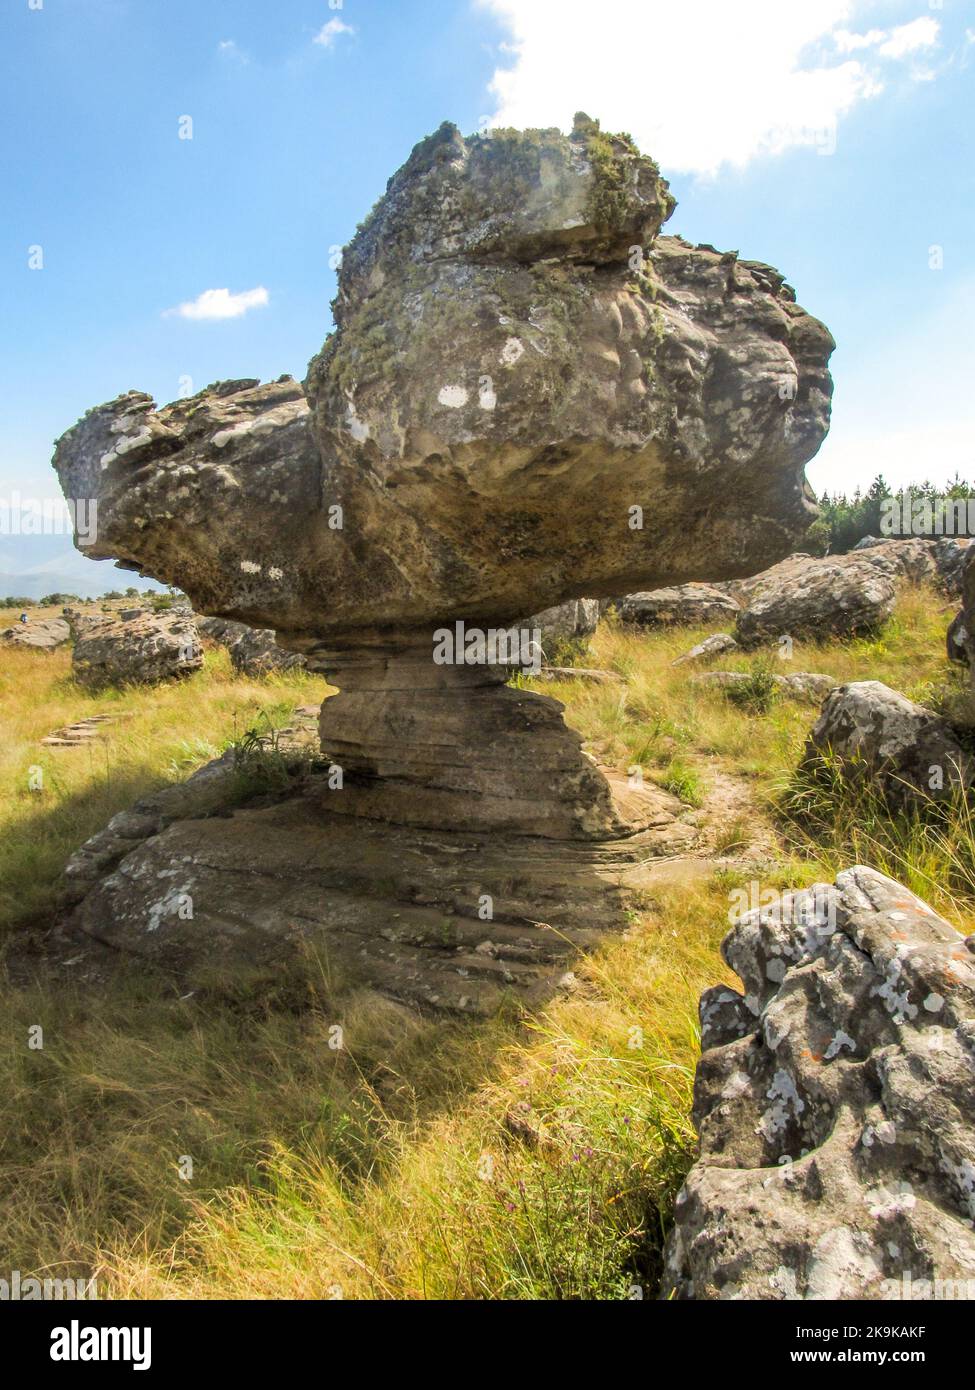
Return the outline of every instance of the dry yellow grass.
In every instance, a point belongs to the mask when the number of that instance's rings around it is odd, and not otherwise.
[[[188,679],[155,687],[88,694],[72,680],[69,648],[48,653],[14,649],[0,652],[0,870],[0,931],[32,919],[50,907],[58,874],[69,854],[139,796],[170,781],[182,779],[253,724],[263,710],[283,721],[296,704],[320,701],[326,686],[323,679],[298,673],[251,682],[234,676],[225,650],[208,651],[204,670]],[[89,745],[72,748],[41,746],[41,740],[61,727],[96,714],[124,715]],[[31,790],[33,769],[40,769],[42,790]]]
[[[0,1034],[0,1269],[82,1275],[97,1271],[102,1297],[622,1298],[653,1295],[667,1213],[691,1154],[690,1084],[697,1051],[696,1004],[701,988],[728,977],[718,955],[734,871],[663,884],[633,910],[631,928],[578,966],[579,989],[527,1018],[509,1015],[479,1025],[421,1018],[370,993],[333,994],[315,957],[292,966],[276,982],[240,980],[185,1000],[131,966],[103,989],[71,992],[5,987],[0,1002],[8,1025]],[[0,669],[0,712],[4,718],[3,903],[8,922],[45,911],[64,855],[141,790],[187,772],[265,710],[312,701],[322,690],[309,680],[243,682],[232,678],[224,655],[210,654],[205,671],[182,685],[91,700],[69,683],[67,656],[9,653]],[[791,769],[816,710],[784,699],[758,715],[689,685],[689,671],[668,664],[703,632],[635,635],[604,624],[590,660],[626,675],[626,687],[550,686],[594,750],[622,769],[636,762],[692,799],[717,769],[747,778],[758,800],[771,800]],[[919,696],[945,682],[943,601],[910,591],[885,635],[873,642],[797,649],[790,669],[820,670],[841,679],[877,678]],[[130,708],[134,716],[93,750],[52,750],[46,799],[35,802],[23,787],[41,735],[88,712]],[[810,882],[843,860],[843,836],[782,847],[780,884]],[[931,842],[902,840],[906,874],[941,872]],[[972,912],[972,897],[957,889],[942,896],[959,921]],[[46,1029],[43,1052],[26,1048],[27,1029],[38,1022]],[[343,1028],[344,1047],[331,1047],[335,1023]],[[738,657],[720,664],[745,669],[754,659]],[[179,1172],[184,1157],[194,1160],[190,1181]]]

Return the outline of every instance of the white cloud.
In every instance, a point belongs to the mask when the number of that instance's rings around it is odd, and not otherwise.
[[[345,34],[351,35],[355,33],[354,27],[346,24],[336,16],[327,22],[315,36],[313,42],[328,48],[333,48],[340,35]]]
[[[845,53],[880,45],[888,36],[886,30],[874,29],[864,34],[856,34],[844,29],[834,31],[833,38],[838,51]]]
[[[165,311],[165,316],[176,316],[191,320],[222,320],[240,317],[253,308],[266,306],[269,302],[269,293],[263,286],[233,294],[226,288],[205,290],[194,300],[182,303],[175,308]]]
[[[677,4],[647,4],[647,0],[561,0],[475,0],[507,25],[514,54],[509,65],[496,69],[490,88],[497,104],[492,125],[569,127],[575,109],[600,118],[605,128],[627,130],[666,170],[714,175],[724,163],[741,167],[756,157],[803,145],[815,145],[827,152],[838,122],[856,105],[881,93],[891,62],[937,41],[938,23],[926,17],[892,30],[873,29],[858,35],[849,26],[858,0],[805,0],[800,4],[771,0],[683,0]]]
[[[220,41],[218,44],[218,54],[223,58],[236,61],[242,64],[247,64],[249,61],[248,55],[238,46],[234,39]]]
[[[895,28],[879,50],[881,56],[893,59],[899,59],[920,49],[931,47],[937,43],[940,26],[937,21],[929,17],[921,17],[907,24]]]

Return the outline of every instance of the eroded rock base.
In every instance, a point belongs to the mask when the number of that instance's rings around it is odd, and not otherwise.
[[[117,949],[143,957],[192,986],[197,978],[230,979],[241,965],[267,967],[308,946],[320,952],[334,988],[368,986],[409,1004],[462,1014],[488,1015],[508,998],[535,1005],[561,987],[576,955],[607,933],[625,929],[627,890],[644,882],[652,863],[690,847],[697,833],[676,799],[661,791],[643,793],[647,827],[635,835],[598,843],[410,828],[328,810],[327,776],[310,777],[300,793],[276,802],[220,813],[219,784],[231,771],[225,762],[199,774],[196,789],[181,789],[180,819],[149,807],[123,814],[76,856],[67,873],[79,901],[67,925]],[[202,810],[192,815],[194,795]]]

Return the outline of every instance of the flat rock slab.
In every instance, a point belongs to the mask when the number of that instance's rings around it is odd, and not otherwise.
[[[341,791],[327,791],[324,778],[309,778],[304,791],[279,802],[220,813],[233,767],[226,756],[184,786],[119,816],[70,861],[67,876],[80,900],[70,925],[116,949],[139,955],[189,981],[212,971],[214,978],[233,979],[234,968],[272,965],[309,942],[322,950],[336,981],[371,987],[409,1004],[463,1014],[487,1015],[508,996],[535,1004],[556,989],[576,953],[626,925],[624,890],[645,882],[650,864],[691,848],[698,834],[678,800],[656,787],[640,792],[647,829],[625,840],[581,844],[515,836],[483,836],[409,828],[340,814]]]
[[[98,739],[108,725],[130,718],[132,714],[126,713],[95,715],[57,730],[40,741],[42,746],[74,747],[87,745]]]
[[[0,646],[13,647],[47,651],[55,650],[69,641],[71,634],[70,626],[61,618],[48,620],[38,620],[24,624],[17,624],[0,632]]]

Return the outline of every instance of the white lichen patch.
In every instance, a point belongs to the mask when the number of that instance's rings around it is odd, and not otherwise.
[[[773,1102],[762,1115],[758,1130],[769,1142],[784,1130],[792,1117],[797,1119],[805,1109],[805,1103],[799,1095],[794,1079],[783,1069],[778,1069],[775,1074],[766,1097]]]
[[[468,403],[469,393],[466,388],[460,385],[447,384],[441,387],[438,396],[439,403],[447,408],[460,409]]]
[[[508,337],[501,351],[500,358],[501,364],[508,367],[515,365],[525,353],[525,346],[518,337]]]
[[[852,1054],[856,1049],[855,1040],[843,1030],[839,1029],[831,1041],[824,1055],[824,1059],[828,1061],[836,1057],[845,1046]]]
[[[263,571],[261,565],[251,561],[246,560],[242,560],[239,567],[242,572],[248,574],[259,574]]]
[[[880,1185],[867,1191],[864,1196],[864,1200],[872,1217],[878,1220],[887,1220],[909,1213],[916,1205],[916,1198],[909,1182],[902,1182],[889,1185]]]
[[[270,579],[275,581],[280,580],[284,577],[284,571],[276,566],[271,566],[267,572]]]
[[[116,443],[113,449],[102,455],[100,461],[102,470],[106,468],[117,459],[145,446],[153,441],[152,431],[147,427],[142,427],[136,434],[125,436]]]
[[[933,1013],[939,1013],[944,1007],[945,1001],[943,996],[936,992],[932,992],[927,996],[923,1002],[923,1006],[926,1011]]]
[[[358,417],[354,403],[350,400],[347,406],[345,424],[348,431],[357,442],[363,442],[369,438],[370,432],[370,425]]]

